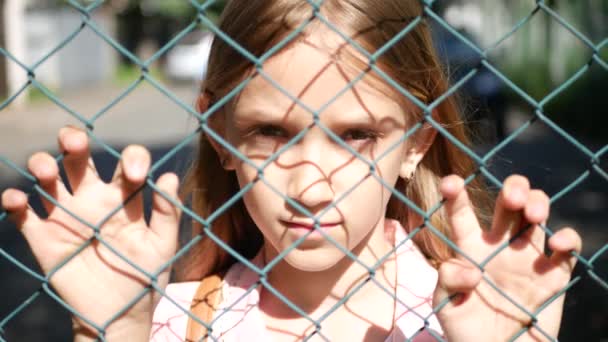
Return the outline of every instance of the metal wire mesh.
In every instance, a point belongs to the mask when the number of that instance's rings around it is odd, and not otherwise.
[[[201,217],[187,207],[173,200],[156,186],[153,179],[159,168],[200,134],[205,133],[216,140],[236,157],[257,170],[257,182],[263,182],[299,212],[314,219],[318,229],[320,217],[339,203],[341,198],[315,216],[300,204],[280,192],[264,175],[264,169],[273,162],[286,150],[298,143],[309,129],[302,131],[260,165],[256,165],[209,127],[208,119],[234,97],[251,81],[251,77],[244,80],[204,113],[199,113],[189,104],[179,99],[161,83],[150,75],[150,66],[182,39],[202,24],[253,63],[259,76],[264,78],[300,107],[310,113],[317,126],[333,140],[371,168],[368,175],[374,178],[424,219],[424,226],[409,233],[409,240],[422,229],[430,230],[458,253],[463,253],[458,246],[431,224],[430,217],[443,206],[443,201],[427,211],[420,209],[415,203],[382,179],[374,170],[375,163],[418,130],[425,123],[429,124],[453,144],[465,152],[478,166],[477,172],[468,176],[466,183],[481,175],[498,188],[502,188],[502,182],[494,176],[487,166],[488,161],[519,136],[535,121],[541,121],[586,156],[588,163],[587,169],[576,179],[550,198],[552,203],[567,195],[593,173],[608,181],[608,174],[600,165],[600,160],[608,150],[608,146],[592,151],[551,120],[544,111],[546,104],[564,92],[595,64],[608,73],[608,63],[600,57],[600,50],[608,44],[608,37],[595,44],[541,0],[537,1],[533,11],[493,44],[483,50],[454,29],[432,9],[434,0],[423,1],[424,14],[412,20],[401,32],[386,43],[385,47],[371,54],[351,38],[344,34],[318,11],[322,1],[307,0],[314,11],[314,17],[305,22],[263,55],[257,57],[242,47],[218,28],[206,15],[208,8],[214,4],[213,0],[201,3],[191,0],[190,4],[199,12],[196,18],[178,34],[148,59],[142,60],[122,46],[105,32],[91,19],[91,15],[104,1],[98,1],[85,5],[73,0],[66,3],[81,14],[82,24],[38,61],[28,66],[2,47],[0,53],[21,67],[27,75],[27,82],[0,104],[1,111],[29,88],[37,89],[69,115],[79,121],[93,141],[118,160],[121,154],[95,135],[97,120],[144,82],[151,85],[198,121],[198,127],[154,164],[150,170],[145,186],[161,194],[204,228],[204,234],[184,245],[167,265],[174,263],[202,238],[209,238],[226,250],[237,260],[260,275],[259,286],[264,286],[294,310],[308,319],[317,328],[308,338],[315,334],[324,338],[321,328],[323,321],[345,302],[350,296],[340,301],[319,320],[314,320],[269,284],[266,276],[271,269],[311,233],[304,236],[263,268],[259,268],[222,241],[211,229],[214,222],[225,210],[238,201],[253,187],[254,183],[247,184],[216,211],[207,217]],[[322,108],[315,110],[287,91],[261,68],[262,64],[302,32],[311,20],[317,20],[338,34],[369,61],[369,69],[384,77],[385,81],[423,110],[425,119],[411,127],[398,143],[375,160],[369,160],[343,141],[319,120],[319,114],[343,93],[338,93]],[[61,101],[53,92],[37,80],[36,74],[39,67],[73,40],[85,28],[92,30],[104,44],[108,44],[141,69],[141,75],[126,90],[91,117],[87,118]],[[487,55],[539,13],[545,13],[588,47],[592,54],[588,62],[566,81],[542,99],[536,101],[488,60]],[[401,86],[375,64],[390,46],[407,34],[424,19],[430,20],[444,28],[467,45],[480,56],[481,62],[454,85],[443,96],[428,104],[422,102]],[[481,156],[454,137],[431,116],[432,110],[457,91],[481,69],[487,69],[536,110],[533,117],[486,153]],[[104,245],[131,266],[148,277],[153,284],[134,299],[111,319],[107,324],[116,319],[150,291],[166,292],[156,284],[158,273],[147,272],[119,252],[100,235],[100,227],[124,206],[117,207],[100,222],[87,222],[65,208],[41,188],[34,176],[4,156],[0,156],[0,161],[34,184],[31,190],[63,210],[94,232],[94,236],[46,275],[40,274],[23,264],[4,249],[0,248],[0,256],[37,280],[42,288],[5,317],[0,317],[0,341],[4,341],[2,331],[22,311],[44,293],[51,297],[74,315],[99,329],[101,341],[106,326],[97,326],[65,303],[49,286],[49,279],[67,262],[95,241]],[[537,315],[550,303],[580,280],[581,276],[573,278],[564,288],[535,311],[531,312],[512,299],[488,278],[484,277],[486,282],[531,318],[532,325],[522,329],[510,339],[515,340],[533,326],[551,340],[553,339],[535,324]],[[608,284],[594,271],[594,262],[608,250],[607,243],[588,258],[576,255],[591,279],[608,291]],[[375,277],[375,270],[387,259],[386,255],[374,265],[361,264],[369,270],[369,280],[382,287]],[[324,236],[354,262],[358,262],[357,257],[320,229]],[[477,266],[482,269],[499,253],[507,247],[505,242]],[[347,91],[363,78],[364,72],[347,84],[343,91]],[[447,300],[433,309],[433,315],[446,304]],[[184,312],[202,324],[206,324],[183,308]],[[549,237],[554,233],[549,227],[542,227]],[[7,219],[8,213],[1,212],[0,221]],[[60,164],[64,156],[60,154],[55,157]],[[359,290],[360,286],[351,290],[350,295]],[[436,340],[443,340],[442,336],[435,334]],[[357,184],[343,196],[354,190]],[[384,289],[390,296],[392,291]],[[419,316],[426,321],[429,317]]]

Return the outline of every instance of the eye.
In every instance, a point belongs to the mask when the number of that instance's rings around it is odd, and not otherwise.
[[[282,128],[278,126],[272,125],[264,125],[256,128],[253,133],[257,135],[258,135],[266,137],[286,137],[287,135],[286,131]]]
[[[360,141],[365,140],[369,140],[374,141],[378,138],[378,134],[375,132],[370,130],[360,129],[351,129],[346,131],[346,132],[342,134],[342,139],[346,141],[353,140]]]

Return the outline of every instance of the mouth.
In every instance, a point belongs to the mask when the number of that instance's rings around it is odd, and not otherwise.
[[[337,227],[343,223],[341,222],[322,222],[317,226],[312,222],[303,222],[285,221],[281,220],[281,223],[289,229],[308,230],[314,230],[316,226],[319,229],[328,230]]]

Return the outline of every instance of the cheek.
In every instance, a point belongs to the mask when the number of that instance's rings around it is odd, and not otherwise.
[[[258,178],[258,172],[256,168],[245,163],[239,163],[235,170],[240,189],[249,188],[243,195],[243,200],[247,210],[256,225],[265,233],[266,230],[284,209],[284,198],[279,194],[283,192],[281,184],[282,180],[280,176],[272,172],[272,167],[268,167],[264,173],[264,178],[266,182]],[[271,184],[274,190],[266,183]]]
[[[369,177],[357,186],[338,206],[339,210],[345,212],[347,227],[358,231],[371,229],[374,225],[384,214],[384,198],[385,194],[381,186],[377,180],[372,177]]]
[[[382,179],[382,186],[385,193],[389,196],[392,194],[391,190],[395,185],[398,180],[406,149],[407,141],[398,143],[402,135],[398,132],[391,134],[390,138],[378,147],[378,155],[382,156],[380,160],[377,164],[375,176],[378,179]]]
[[[374,164],[374,172],[370,175],[370,168],[368,164],[358,159],[352,161],[347,165],[337,171],[332,177],[332,183],[339,188],[338,192],[342,194],[348,193],[346,200],[354,202],[353,206],[360,206],[364,208],[368,205],[375,208],[376,204],[385,208],[392,193],[390,189],[395,185],[399,175],[399,170],[401,163],[402,147],[393,148],[389,153],[385,153],[391,145],[386,143],[374,147],[370,154],[374,157],[371,160],[381,155],[381,159]]]
[[[338,210],[342,211],[346,218],[346,223],[349,231],[347,237],[347,247],[351,249],[360,244],[367,235],[375,228],[382,229],[377,226],[381,219],[386,216],[386,209],[390,198],[392,194],[390,188],[394,186],[398,177],[398,171],[400,163],[399,152],[394,153],[390,153],[381,159],[376,165],[376,171],[373,175],[369,175],[364,181],[359,183],[349,194],[342,203],[338,203]],[[344,185],[346,190],[354,185],[352,184]],[[367,170],[365,174],[369,174],[369,167],[366,166]],[[363,176],[359,176],[359,181]]]
[[[334,184],[338,189],[336,198],[342,198],[337,204],[337,209],[345,219],[346,226],[349,231],[349,247],[359,244],[362,238],[366,235],[375,227],[379,220],[385,216],[386,212],[386,207],[391,194],[390,190],[381,183],[383,182],[389,186],[393,185],[396,178],[394,170],[389,169],[386,160],[376,165],[377,171],[371,176],[369,172],[369,166],[360,161],[361,166],[352,168],[347,167],[338,172],[334,176]]]

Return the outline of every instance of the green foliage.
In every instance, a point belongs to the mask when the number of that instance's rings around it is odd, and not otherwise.
[[[27,90],[27,102],[34,103],[38,103],[43,101],[48,98],[41,90],[36,87],[30,85],[30,86]]]
[[[115,72],[112,82],[118,85],[123,86],[129,85],[141,76],[142,72],[140,68],[134,65],[130,64],[124,64],[120,63]],[[148,73],[152,77],[157,80],[162,80],[163,78],[162,72],[156,67],[152,67]]]
[[[196,6],[195,8],[189,0],[132,0],[134,6],[140,6],[145,13],[149,15],[157,15],[179,19],[188,19],[197,14]],[[218,0],[213,2],[206,14],[215,17],[219,16],[225,5],[226,0]],[[198,0],[197,3],[201,5],[211,1],[212,0]]]

